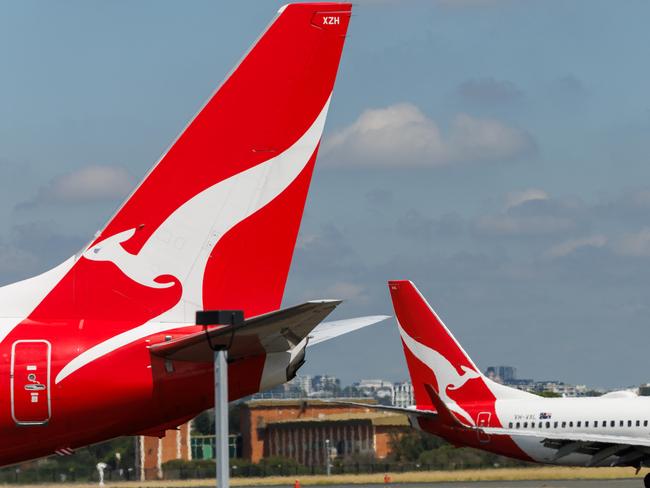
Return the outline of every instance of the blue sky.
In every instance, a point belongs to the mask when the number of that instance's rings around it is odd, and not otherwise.
[[[426,0],[408,2],[360,0],[356,5],[324,140],[285,297],[286,304],[327,296],[349,299],[335,317],[391,312],[385,281],[396,277],[413,279],[479,365],[512,364],[525,376],[605,386],[636,384],[650,380],[646,347],[650,340],[650,163],[650,118],[647,20],[650,6],[646,1]],[[5,4],[0,19],[0,182],[0,282],[7,283],[44,270],[76,251],[105,222],[130,187],[147,171],[272,18],[281,2],[143,1],[14,2]],[[349,381],[365,377],[406,378],[406,372],[394,322],[312,350],[305,372],[328,372]]]

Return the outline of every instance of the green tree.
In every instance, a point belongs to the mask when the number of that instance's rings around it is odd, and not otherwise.
[[[560,394],[555,392],[549,391],[543,391],[539,392],[535,392],[537,395],[542,397],[549,398],[557,398],[563,396]]]
[[[402,462],[416,462],[422,452],[439,448],[441,445],[448,444],[444,440],[417,430],[411,430],[402,435],[393,435],[390,442],[392,451],[391,460]]]

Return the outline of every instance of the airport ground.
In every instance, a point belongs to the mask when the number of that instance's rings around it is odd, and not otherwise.
[[[410,488],[531,488],[631,488],[643,487],[641,480],[627,479],[620,480],[563,480],[545,481],[541,480],[533,481],[478,481],[431,483],[381,484],[373,484],[353,485],[359,488],[397,487]],[[72,488],[95,488],[97,484],[92,485],[22,485],[23,488],[46,488],[68,486]],[[294,488],[294,482],[286,483],[272,486],[280,487]],[[215,486],[204,480],[202,485],[195,485],[202,488],[211,488]],[[345,488],[351,486],[348,484],[339,484],[335,485],[326,485],[332,488]],[[175,488],[189,485],[169,485],[161,484],[156,486],[161,488],[169,486]],[[109,487],[122,485],[105,485]],[[246,485],[250,486],[261,486],[259,485]]]
[[[366,488],[383,486],[388,487],[423,488],[427,487],[440,488],[462,488],[466,487],[489,488],[600,488],[608,487],[617,488],[642,487],[646,470],[635,476],[633,468],[578,468],[542,467],[540,468],[522,468],[394,473],[365,475],[299,476],[300,486],[328,486],[332,488],[340,488],[352,486]],[[201,479],[199,480],[165,480],[141,482],[107,482],[106,487],[125,488],[204,488],[214,487],[214,480]],[[230,485],[238,487],[259,486],[295,487],[296,477],[265,477],[263,478],[233,478]],[[54,484],[22,485],[17,486],[39,488],[62,488],[66,487],[83,488],[97,487],[97,483],[56,483]],[[386,475],[390,481],[386,482]]]

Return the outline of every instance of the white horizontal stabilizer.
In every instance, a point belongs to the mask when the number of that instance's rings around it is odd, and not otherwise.
[[[368,316],[342,320],[326,322],[321,323],[309,333],[308,347],[333,339],[341,335],[351,332],[373,325],[390,318],[390,316],[382,315]]]

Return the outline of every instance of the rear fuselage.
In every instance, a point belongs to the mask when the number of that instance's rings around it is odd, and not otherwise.
[[[524,434],[531,431],[547,432],[552,436],[558,434],[587,434],[617,436],[624,438],[650,439],[650,397],[638,397],[624,394],[620,397],[551,398],[527,399],[498,399],[494,407],[489,404],[473,403],[461,405],[474,419],[478,419],[477,426],[520,430],[523,435],[502,436],[491,436],[478,430],[467,432],[458,431],[431,420],[418,419],[418,428],[442,437],[455,445],[465,445],[514,458],[541,463],[571,466],[610,466],[612,461],[611,456],[591,465],[592,455],[576,452],[557,458],[558,447],[546,447],[543,438]],[[489,414],[493,408],[496,415]]]
[[[214,405],[213,363],[169,361],[150,354],[148,346],[202,330],[195,325],[147,336],[95,359],[66,376],[61,377],[61,371],[83,352],[96,345],[96,337],[83,331],[83,324],[62,321],[48,323],[31,321],[8,335],[0,345],[0,390],[4,399],[0,406],[0,434],[3,440],[0,450],[0,466],[52,454],[61,449],[71,449],[123,435],[144,434],[159,435]],[[232,362],[229,369],[229,399],[233,400],[252,394],[286,380],[286,364],[267,354]],[[124,327],[106,322],[101,327],[107,335],[116,334]],[[75,335],[69,335],[72,328],[78,329]]]

